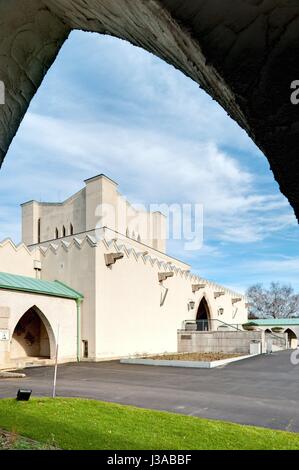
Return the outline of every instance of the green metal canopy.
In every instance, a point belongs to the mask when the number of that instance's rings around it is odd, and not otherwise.
[[[32,293],[40,294],[50,296],[72,299],[77,300],[83,299],[83,295],[59,281],[47,281],[23,276],[0,272],[0,289],[5,290],[9,290]]]
[[[298,325],[299,327],[299,317],[297,318],[279,318],[273,319],[275,318],[269,319],[262,319],[252,320],[245,324],[248,324],[246,325],[261,326],[283,326]]]

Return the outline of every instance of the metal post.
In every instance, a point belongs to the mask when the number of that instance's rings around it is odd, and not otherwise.
[[[53,387],[53,391],[52,398],[54,399],[56,396],[56,388],[57,378],[58,360],[59,342],[59,333],[60,325],[58,324],[57,332],[56,347],[55,365],[54,370],[54,376]]]
[[[77,298],[76,304],[77,302],[77,361],[80,362],[81,358],[81,308],[82,298],[78,299]]]

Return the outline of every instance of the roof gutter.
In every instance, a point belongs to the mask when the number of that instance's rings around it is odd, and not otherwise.
[[[78,298],[77,300],[76,298],[77,312],[77,362],[80,362],[81,360],[81,310],[82,298]]]

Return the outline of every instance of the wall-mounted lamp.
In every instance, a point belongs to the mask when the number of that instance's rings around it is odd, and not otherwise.
[[[193,310],[194,310],[195,306],[195,301],[191,300],[188,302],[188,311]]]
[[[224,308],[219,308],[218,311],[218,315],[220,316],[224,314]]]
[[[41,265],[41,261],[37,260],[34,260],[34,269],[36,274],[36,278],[39,279],[40,279],[42,269]]]

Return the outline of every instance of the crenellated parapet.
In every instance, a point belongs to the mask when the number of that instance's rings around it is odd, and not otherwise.
[[[232,298],[232,305],[239,301],[245,301],[245,296],[241,294],[212,281],[205,279],[190,271],[189,266],[171,257],[153,250],[149,247],[145,250],[144,245],[136,243],[132,247],[132,242],[128,239],[108,239],[103,236],[99,237],[88,234],[82,237],[76,236],[43,244],[38,247],[41,255],[41,262],[44,257],[55,255],[59,256],[62,251],[71,256],[75,250],[80,250],[88,248],[93,249],[98,249],[103,252],[103,258],[100,257],[107,266],[107,255],[122,254],[123,256],[119,258],[121,263],[121,258],[128,259],[137,263],[141,263],[163,273],[173,273],[173,275],[190,282],[190,296],[200,290],[194,287],[200,285],[202,290],[207,289],[212,290],[216,299],[224,295],[227,295]],[[115,263],[108,263],[110,266]]]
[[[40,260],[40,250],[36,248],[30,251],[24,243],[16,244],[10,239],[4,239],[0,244],[0,271],[9,273],[14,274],[18,274],[26,276],[35,277],[36,275],[36,268],[37,264],[36,262]]]

